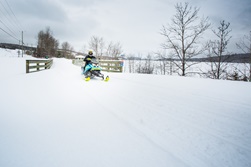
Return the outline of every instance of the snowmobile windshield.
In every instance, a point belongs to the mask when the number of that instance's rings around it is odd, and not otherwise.
[[[97,59],[95,58],[94,58],[90,61],[94,64],[98,64],[99,63]]]

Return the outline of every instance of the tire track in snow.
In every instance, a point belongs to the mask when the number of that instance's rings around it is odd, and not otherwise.
[[[183,124],[191,129],[194,129],[190,132],[196,133],[193,135],[201,136],[201,138],[207,141],[208,137],[209,138],[211,143],[219,143],[217,144],[224,143],[228,143],[226,148],[230,149],[229,152],[239,152],[240,155],[244,153],[247,156],[249,155],[250,151],[248,148],[229,140],[219,135],[215,134],[215,129],[210,129],[208,126],[206,132],[201,126],[200,128],[200,124],[194,124],[193,120],[187,121],[187,117],[183,117],[180,114],[181,118],[177,118],[173,117],[172,119],[175,120],[181,124]],[[132,100],[131,100],[127,97],[122,96],[119,94],[116,95],[122,100],[120,101],[125,101],[129,104],[134,104],[131,106],[141,106],[141,104],[136,101]],[[147,107],[142,106],[140,110],[140,107],[134,108],[133,111],[136,110],[149,111],[151,110],[156,111],[156,106],[146,102],[147,106]],[[197,157],[201,157],[205,151],[198,148],[199,150],[198,149]],[[150,99],[152,99],[152,101],[156,101],[159,99],[150,95]],[[183,139],[176,135],[176,137],[180,138],[182,142],[183,141],[188,140],[183,137]],[[143,86],[138,82],[133,82],[133,84]],[[210,163],[210,156],[208,157],[209,158],[203,157],[207,159],[208,163]],[[131,116],[131,117],[135,117],[135,113],[134,112]],[[152,89],[158,90],[157,87],[153,87]],[[235,122],[239,122],[239,120],[233,119]],[[130,83],[132,81],[130,80],[125,80]],[[222,145],[215,146],[217,145],[213,146],[216,148]],[[143,87],[148,87],[147,83]],[[133,94],[135,100],[135,96],[139,94]],[[227,115],[224,114],[220,114],[222,115],[222,117]],[[158,127],[157,128],[153,128],[153,131],[157,129]],[[210,113],[210,114],[214,115],[214,112]],[[205,145],[205,146],[209,144],[210,147],[210,143],[206,144]],[[243,150],[238,151],[239,149],[240,148]],[[196,146],[196,143],[192,145]],[[138,124],[140,124],[139,122],[138,120]],[[247,158],[243,158],[246,159],[249,157],[246,157]],[[151,127],[147,127],[150,128],[151,130]],[[137,97],[140,98],[140,97],[141,96]],[[176,108],[177,109],[175,106],[174,109]],[[153,124],[152,124],[150,125],[155,125]],[[138,115],[137,118],[139,117]],[[214,142],[211,141],[216,141]]]
[[[181,157],[178,157],[168,150],[162,147],[162,145],[161,145],[150,137],[145,132],[138,128],[137,127],[137,126],[126,119],[122,117],[116,112],[117,110],[111,107],[110,108],[110,104],[108,104],[99,99],[102,99],[106,97],[101,97],[103,96],[99,94],[98,99],[97,96],[93,96],[92,94],[88,93],[89,96],[93,99],[95,99],[95,102],[109,114],[113,116],[116,119],[127,127],[132,132],[139,136],[143,139],[147,141],[152,145],[162,151],[166,153],[167,156],[175,161],[179,162],[180,166],[185,166],[189,167],[190,165],[184,162]],[[198,163],[198,160],[196,164],[205,165],[203,162]]]
[[[232,126],[232,128],[222,128],[230,130],[228,132],[222,131],[221,128],[215,129],[220,134],[225,134],[229,136],[232,136],[233,140],[237,133],[239,138],[242,134],[247,134],[250,130],[249,126],[250,122],[248,113],[244,111],[241,112],[237,111],[233,112],[234,110],[230,107],[226,114],[226,109],[221,112],[215,112],[212,109],[203,107],[201,109],[201,104],[208,103],[208,102],[213,104],[218,102],[217,100],[210,98],[204,94],[197,94],[199,93],[194,94],[194,92],[190,91],[186,91],[186,93],[193,94],[195,100],[187,99],[186,97],[182,97],[182,95],[173,94],[167,93],[169,100],[161,99],[151,94],[163,94],[162,88],[157,86],[149,86],[147,82],[144,85],[146,93],[150,88],[152,92],[149,97],[151,100],[146,101],[146,105],[151,105],[151,101],[160,101],[159,105],[168,104],[174,108],[180,110],[184,110],[184,106],[180,105],[173,106],[172,99],[175,98],[174,102],[178,102],[177,98],[181,101],[181,105],[185,100],[185,105],[188,104],[187,100],[190,100],[192,105],[188,106],[186,110],[192,110],[192,112],[183,112],[181,116],[186,115],[185,119],[190,118],[191,123],[196,124],[200,126],[201,122],[194,121],[199,113],[200,119],[204,119],[210,125],[210,129],[212,129],[212,125],[216,126],[216,123],[222,127]],[[227,104],[224,100],[220,100],[224,106],[232,106],[228,100]],[[246,135],[242,139],[246,144],[249,143],[249,139],[251,136],[247,138]],[[140,94],[136,94],[134,96],[139,96],[136,98],[145,98]],[[138,86],[142,87],[142,85],[138,85],[139,82],[136,82]],[[248,144],[246,148],[251,148]],[[126,80],[130,83],[132,80]],[[210,120],[210,118],[214,118],[214,120]],[[235,126],[232,124],[235,123]],[[240,114],[244,113],[244,115]],[[135,84],[135,82],[132,83]],[[205,122],[202,123],[205,124]]]

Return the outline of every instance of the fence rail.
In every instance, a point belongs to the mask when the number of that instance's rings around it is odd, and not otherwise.
[[[99,63],[102,68],[103,71],[112,72],[122,72],[123,68],[123,61],[119,60],[100,60]]]
[[[99,60],[99,64],[103,71],[112,72],[123,72],[123,61],[121,60]],[[84,65],[85,62],[81,59],[73,59],[72,63],[75,65],[81,66],[85,66]]]
[[[52,59],[48,60],[26,60],[26,73],[36,72],[39,71],[47,69],[50,69],[51,65],[52,67],[53,61]]]

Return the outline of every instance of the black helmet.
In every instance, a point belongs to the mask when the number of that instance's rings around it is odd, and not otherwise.
[[[93,55],[93,51],[91,50],[89,50],[88,53],[89,55]]]

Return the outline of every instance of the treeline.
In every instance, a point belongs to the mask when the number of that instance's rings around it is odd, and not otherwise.
[[[235,54],[225,55],[221,56],[227,61],[225,62],[234,63],[249,63],[250,61],[250,55],[247,53],[243,53],[241,54]],[[218,61],[219,58],[215,56],[216,57],[207,57],[193,58],[187,61],[190,62],[205,62]],[[161,61],[161,60],[172,61],[179,61],[179,59],[175,58],[170,58],[162,57],[162,58],[157,56],[153,56],[153,58],[151,59]],[[129,60],[146,60],[149,58],[145,58],[134,56],[130,56],[126,58]]]
[[[44,30],[39,31],[37,37],[37,46],[35,47],[31,47],[23,45],[13,44],[0,43],[0,47],[4,48],[25,50],[25,53],[39,58],[47,58],[54,57],[71,59],[75,58],[76,55],[86,55],[89,49],[93,50],[96,57],[104,59],[117,59],[121,56],[122,52],[122,45],[118,42],[114,42],[112,41],[108,42],[104,40],[104,38],[96,36],[92,36],[89,41],[87,47],[85,44],[83,51],[79,52],[76,52],[71,44],[67,42],[63,42],[60,46],[59,40],[56,39],[53,35],[53,33],[49,26]]]
[[[56,57],[73,58],[73,48],[68,42],[64,42],[61,44],[61,48],[59,50],[59,41],[53,36],[53,32],[51,31],[49,27],[47,27],[45,31],[41,30],[38,34],[37,40],[38,38],[36,51],[34,54],[35,57],[44,57],[42,58]]]
[[[43,31],[43,30],[38,33],[38,42],[37,49],[35,55],[38,57],[63,57],[71,59],[74,58],[74,57],[73,53],[83,55],[87,54],[87,49],[86,49],[80,53],[79,52],[75,52],[73,47],[67,42],[62,43],[60,49],[59,46],[59,41],[53,37],[53,34],[49,27],[45,29],[47,30]],[[119,57],[121,55],[122,51],[122,46],[119,42],[115,42],[111,41],[112,42],[107,43],[102,37],[92,36],[88,44],[88,49],[92,49],[93,50],[96,57],[105,59],[106,58],[115,59]]]
[[[156,56],[150,54],[147,58],[131,57],[127,59],[125,65],[126,63],[125,71],[129,72],[130,73],[153,74],[160,75],[179,75],[179,69],[176,64],[181,62],[177,61],[179,60],[165,59],[156,59]],[[226,62],[221,65],[225,67],[221,69],[220,74],[221,74],[219,79],[225,80],[245,81],[249,81],[249,74],[250,72],[248,71],[250,64],[248,63],[242,63]],[[201,62],[198,61],[196,62],[191,61],[186,63],[193,65],[193,68],[190,68],[187,72],[186,76],[193,77],[200,77],[205,78],[218,79],[216,76],[217,76],[217,72],[216,70],[212,71],[211,68],[211,63],[213,62],[205,62],[201,61]]]

